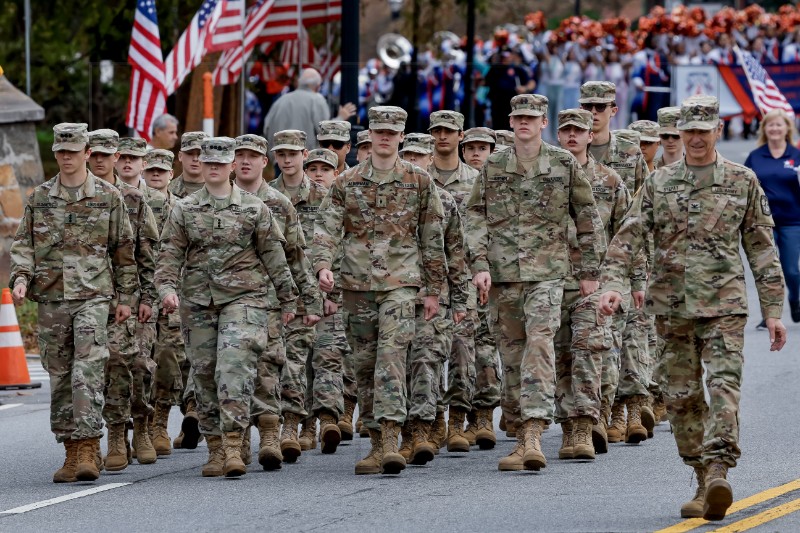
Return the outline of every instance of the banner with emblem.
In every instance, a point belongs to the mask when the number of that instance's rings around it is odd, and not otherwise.
[[[722,78],[716,65],[689,65],[685,66],[672,66],[672,92],[673,96],[672,105],[679,106],[682,101],[691,96],[702,94],[716,96],[720,102],[720,115],[724,117],[730,117],[742,114],[745,111]]]

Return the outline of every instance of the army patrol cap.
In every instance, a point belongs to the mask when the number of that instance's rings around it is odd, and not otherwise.
[[[203,163],[213,163],[228,164],[234,162],[235,149],[236,141],[229,137],[208,137],[202,141],[199,161]]]
[[[586,110],[572,108],[560,111],[558,114],[558,129],[559,129],[569,126],[574,126],[584,130],[592,130],[593,118],[592,113]]]
[[[640,132],[640,140],[646,142],[659,142],[660,138],[658,137],[659,129],[658,123],[647,120],[639,120],[630,124],[629,129]]]
[[[433,112],[430,116],[430,124],[428,130],[429,131],[437,127],[442,127],[447,129],[459,131],[463,130],[464,120],[463,114],[453,111],[443,110]]]
[[[473,142],[485,142],[491,144],[496,144],[497,142],[496,134],[492,129],[484,127],[476,127],[467,130],[461,143],[462,144]]]
[[[407,112],[402,108],[394,106],[377,106],[369,109],[368,115],[369,121],[369,130],[388,130],[402,132],[405,130],[405,125],[407,118]]]
[[[535,94],[520,94],[513,97],[510,102],[512,111],[508,116],[532,116],[537,117],[546,115],[549,101],[546,96]]]
[[[308,167],[311,163],[320,162],[327,164],[334,169],[336,169],[338,165],[338,157],[335,153],[328,149],[320,148],[310,150],[308,157],[304,162],[304,169]]]
[[[679,118],[677,124],[677,129],[681,131],[690,130],[704,130],[709,131],[718,127],[719,123],[719,102],[716,97],[705,95],[696,95],[688,98],[683,101],[681,106]]]
[[[667,107],[657,110],[657,116],[659,127],[659,133],[676,134],[678,133],[677,124],[680,114],[680,107]]]
[[[324,140],[341,141],[347,143],[351,141],[350,133],[351,127],[350,122],[341,120],[325,120],[318,123],[318,129],[317,140],[320,141]]]
[[[498,146],[511,147],[514,143],[515,136],[513,131],[505,130],[496,130],[495,132]]]
[[[619,129],[612,132],[612,133],[621,139],[637,146],[639,145],[641,140],[641,136],[640,132],[630,129]]]
[[[147,142],[142,138],[124,137],[119,140],[118,151],[119,155],[128,155],[136,157],[143,157],[147,152]]]
[[[306,149],[306,142],[307,136],[305,132],[300,130],[283,130],[273,134],[273,147],[270,151],[287,150],[301,151]]]
[[[180,151],[201,150],[202,140],[209,138],[205,132],[199,131],[195,131],[191,132],[186,132],[182,134],[181,138]]]
[[[430,135],[422,133],[411,133],[405,136],[402,149],[401,148],[400,153],[407,152],[411,152],[426,155],[433,153],[434,143],[434,138]]]
[[[266,156],[268,151],[268,142],[264,137],[253,134],[247,134],[236,137],[235,142],[235,151],[247,149],[261,154]]]
[[[616,84],[605,81],[587,81],[580,88],[580,94],[579,103],[606,103],[608,104],[616,102]]]
[[[52,148],[53,152],[64,150],[65,151],[83,151],[86,147],[89,141],[87,131],[88,125],[85,123],[61,123],[54,126],[53,130],[54,134],[54,140]]]
[[[119,136],[116,131],[109,129],[99,129],[88,132],[89,142],[89,147],[93,152],[98,153],[110,154],[112,155],[117,153],[119,144]]]
[[[358,132],[357,137],[356,147],[366,143],[371,143],[372,142],[369,136],[369,130],[363,130]]]
[[[151,149],[144,156],[144,170],[155,168],[171,171],[173,167],[174,154],[170,151],[162,149]]]

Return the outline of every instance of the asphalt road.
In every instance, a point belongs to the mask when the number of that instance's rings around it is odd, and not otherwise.
[[[728,476],[734,489],[734,511],[721,523],[680,520],[679,506],[694,494],[690,469],[681,464],[667,423],[657,426],[654,438],[639,445],[617,444],[594,462],[560,461],[557,457],[561,431],[556,427],[544,434],[543,445],[549,466],[539,472],[500,473],[496,462],[511,450],[513,442],[503,436],[494,450],[455,454],[444,452],[426,467],[409,467],[399,476],[354,476],[353,464],[369,450],[368,439],[356,439],[332,456],[322,456],[318,449],[303,454],[298,463],[276,472],[262,472],[256,460],[241,479],[204,479],[199,475],[207,449],[180,450],[150,466],[135,464],[118,473],[104,473],[96,483],[54,485],[50,479],[63,460],[63,448],[56,444],[49,430],[48,387],[46,378],[41,391],[0,393],[0,531],[19,532],[55,529],[62,531],[203,531],[224,530],[313,531],[653,531],[672,527],[671,531],[746,531],[800,531],[800,491],[800,465],[798,461],[797,396],[800,325],[790,323],[787,310],[783,318],[789,330],[789,342],[782,353],[769,353],[767,333],[754,330],[760,317],[756,309],[748,323],[745,341],[746,365],[741,405],[741,462]],[[750,144],[728,142],[723,149],[729,157],[743,161]],[[35,381],[46,377],[37,360],[29,361]],[[170,425],[170,435],[178,434],[179,413],[174,409]],[[749,300],[758,305],[751,285]]]

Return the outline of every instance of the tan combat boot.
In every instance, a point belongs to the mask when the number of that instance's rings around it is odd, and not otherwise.
[[[444,417],[444,411],[437,411],[433,424],[430,438],[436,449],[434,454],[438,455],[440,450],[445,444],[447,440],[447,424]]]
[[[625,405],[623,401],[614,402],[611,412],[611,424],[607,430],[607,438],[609,443],[618,443],[624,440],[626,433]]]
[[[326,454],[332,454],[336,452],[338,446],[342,439],[342,434],[335,417],[328,413],[321,413],[319,417],[320,423],[320,431],[321,453]]]
[[[135,453],[136,458],[139,464],[152,464],[156,462],[157,458],[157,453],[150,440],[147,424],[147,419],[143,417],[134,418],[134,429],[132,443],[132,447]]]
[[[448,452],[469,452],[470,448],[469,442],[464,433],[464,427],[466,415],[466,411],[457,408],[451,407],[449,411],[447,446]]]
[[[570,459],[574,458],[573,424],[573,419],[569,419],[561,423],[562,433],[562,444],[559,450],[559,459]]]
[[[470,446],[475,446],[477,443],[476,439],[477,425],[477,410],[473,409],[474,410],[469,411],[466,418],[467,424],[466,428],[464,431],[464,436],[468,441]]]
[[[506,419],[506,427],[505,434],[506,432],[506,437],[515,439],[517,436],[516,432],[521,426],[521,419],[516,419],[512,420]]]
[[[719,461],[714,461],[709,465],[706,475],[706,488],[704,498],[704,508],[703,519],[711,521],[718,521],[724,519],[728,508],[731,506],[733,499],[732,488],[726,478],[727,476],[728,465]]]
[[[167,431],[169,415],[171,409],[171,405],[160,403],[156,403],[149,428],[152,445],[156,451],[157,455],[162,456],[170,455],[172,450],[171,441],[170,437]]]
[[[371,438],[369,430],[363,423],[361,419],[361,415],[359,415],[359,418],[356,423],[356,430],[359,434],[359,438]]]
[[[280,447],[284,462],[291,463],[295,463],[301,454],[302,450],[298,438],[297,432],[299,420],[298,415],[291,413],[287,413],[284,417],[283,429],[280,438]]]
[[[644,396],[630,396],[626,401],[627,413],[627,426],[625,436],[625,442],[637,444],[647,439],[647,429],[643,426],[641,416],[641,405],[644,400]]]
[[[223,469],[225,460],[225,456],[222,445],[222,440],[221,436],[215,435],[209,435],[206,437],[208,449],[208,461],[202,468],[202,477],[221,477],[223,474]]]
[[[77,481],[76,473],[77,463],[78,441],[70,439],[64,442],[65,452],[65,460],[63,466],[54,473],[53,480],[54,483],[71,483]]]
[[[75,472],[76,481],[94,481],[98,479],[100,474],[95,461],[96,454],[100,444],[100,437],[95,438],[85,439],[76,441],[77,445],[77,462]]]
[[[222,445],[224,457],[223,473],[225,477],[239,477],[246,474],[246,467],[241,458],[241,450],[243,434],[235,431],[223,433],[222,438]]]
[[[128,457],[125,444],[125,423],[121,424],[108,425],[107,446],[107,454],[104,459],[105,468],[109,471],[121,471],[128,467]]]
[[[475,432],[475,439],[476,443],[481,450],[486,450],[493,449],[496,444],[496,436],[493,424],[493,409],[480,409],[476,411]]]
[[[430,437],[432,426],[432,422],[417,420],[413,428],[412,434],[413,444],[413,452],[410,461],[411,464],[418,465],[424,465],[433,460],[435,456],[435,444],[431,442]]]
[[[595,451],[592,439],[592,419],[589,417],[577,417],[573,423],[573,443],[574,459],[585,459],[595,460]]]
[[[381,421],[381,443],[382,447],[381,474],[393,475],[398,474],[406,468],[406,462],[402,455],[399,454],[398,441],[400,430],[400,425],[394,421]]]
[[[252,452],[251,433],[252,423],[244,431],[242,435],[242,442],[240,450],[240,455],[242,462],[246,465],[251,464],[252,460]]]
[[[354,433],[353,428],[353,417],[356,404],[351,400],[344,398],[344,412],[337,424],[340,430],[341,436],[341,440],[348,441],[353,440]]]
[[[303,420],[301,424],[301,429],[298,440],[302,451],[307,451],[316,448],[316,432],[317,418],[312,416]]]
[[[652,397],[648,396],[644,397],[640,397],[639,402],[641,422],[647,433],[647,438],[654,438],[654,433],[653,431],[656,424],[655,416],[652,407],[651,408]]]
[[[499,427],[500,431],[505,432],[507,431],[507,424],[505,416],[501,411],[501,417],[499,421]]]
[[[281,469],[281,465],[283,458],[280,447],[279,437],[280,427],[280,416],[265,414],[258,417],[258,428],[260,439],[259,445],[258,460],[264,470],[276,470]]]
[[[538,419],[530,419],[523,422],[522,427],[516,432],[522,432],[524,449],[523,460],[523,465],[526,470],[532,470],[537,471],[546,466],[546,460],[541,449],[541,435],[544,428],[544,420]]]
[[[371,445],[371,449],[365,458],[357,462],[355,466],[355,475],[361,475],[380,474],[382,470],[381,466],[383,453],[382,446],[382,436],[379,430],[368,429]]]
[[[597,423],[592,425],[591,435],[595,453],[599,454],[608,452],[608,438],[607,433],[610,410],[604,401],[602,402],[600,410],[600,417]]]
[[[186,402],[186,410],[181,427],[181,432],[183,436],[181,440],[180,447],[186,449],[195,449],[200,441],[201,437],[199,426],[199,417],[197,411],[197,403],[195,399],[188,399]]]
[[[517,441],[510,454],[499,461],[498,468],[501,471],[519,471],[524,469],[523,458],[525,448],[524,443],[523,433],[521,430],[515,434],[517,434]],[[514,423],[507,423],[507,431],[510,429],[514,430]]]
[[[408,463],[410,460],[413,453],[413,433],[416,422],[407,419],[401,429],[401,445],[398,452],[403,456]]]
[[[704,467],[694,467],[694,470],[698,486],[694,498],[688,502],[683,504],[680,511],[682,518],[701,518],[704,514],[705,488],[705,481],[706,471]]]
[[[667,414],[666,406],[663,398],[663,394],[658,394],[654,399],[653,410],[655,421],[657,425],[666,420]]]

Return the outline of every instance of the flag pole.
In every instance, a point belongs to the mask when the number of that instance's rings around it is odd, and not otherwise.
[[[298,14],[297,18],[298,22],[298,27],[297,31],[298,39],[298,50],[299,54],[298,61],[298,77],[302,71],[303,67],[303,62],[305,43],[302,37],[303,23],[302,0],[297,0],[297,6]]]
[[[246,120],[246,77],[247,74],[245,57],[244,52],[245,43],[244,42],[245,37],[246,15],[246,0],[243,0],[242,8],[241,41],[242,70],[240,73],[240,124],[240,135],[243,135],[247,133]]]

